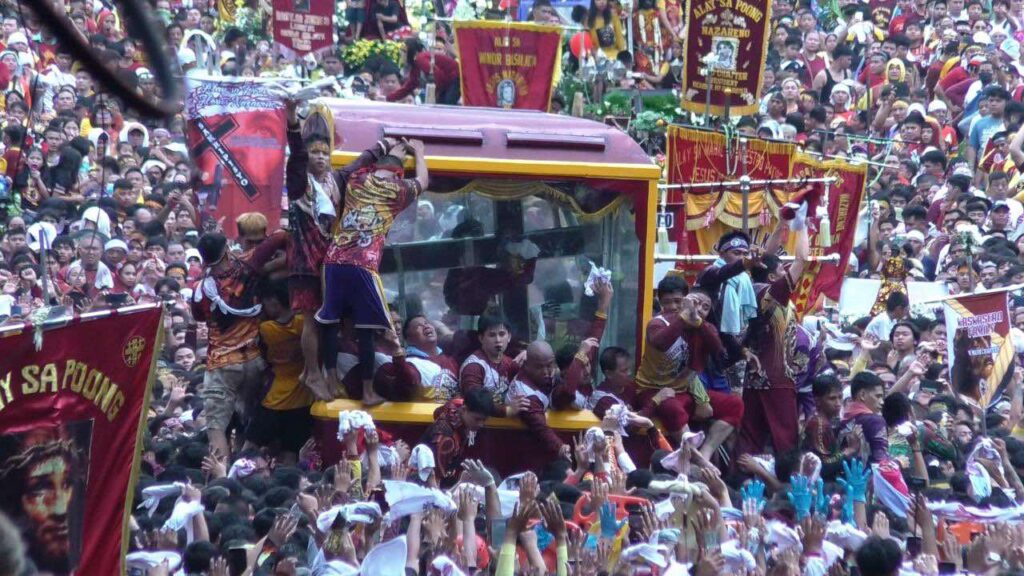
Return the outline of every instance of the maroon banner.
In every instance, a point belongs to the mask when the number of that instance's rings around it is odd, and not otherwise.
[[[950,382],[957,393],[971,397],[983,407],[988,407],[996,393],[1004,389],[1013,374],[1016,354],[1013,339],[1010,334],[1011,327],[1008,306],[1008,293],[1004,291],[959,295],[946,299],[943,306],[949,356]]]
[[[199,168],[201,180],[200,200],[206,213],[217,221],[223,219],[223,231],[230,239],[238,235],[234,221],[241,213],[260,212],[268,218],[268,230],[275,230],[279,225],[282,208],[286,138],[286,122],[282,100],[263,83],[250,79],[220,79],[188,77],[185,112],[188,120],[187,141],[191,158]]]
[[[721,117],[728,106],[730,115],[748,115],[758,113],[762,78],[771,30],[771,3],[742,0],[686,0],[686,21],[683,54],[687,54],[682,77],[682,108],[692,112],[703,114],[710,101],[710,113]],[[710,96],[707,92],[710,78]]]
[[[558,80],[561,59],[562,31],[558,26],[480,20],[476,21],[454,21],[454,32],[461,74],[461,90],[463,103],[468,106],[496,107],[548,111],[554,87]]]
[[[801,154],[796,157],[793,168],[792,179],[836,177],[836,182],[826,186],[822,184],[812,184],[818,191],[807,196],[814,196],[815,201],[809,201],[808,218],[812,256],[838,255],[838,262],[815,261],[808,264],[791,299],[800,318],[814,307],[821,294],[838,302],[843,281],[854,242],[860,204],[866,184],[867,172],[865,164],[853,165],[843,161],[822,161]],[[826,188],[828,221],[827,226],[816,214],[816,208],[823,203],[823,193]],[[821,237],[826,231],[830,233],[827,240]]]
[[[123,574],[127,546],[128,520],[139,462],[140,444],[161,330],[161,306],[145,305],[93,319],[75,319],[63,326],[42,331],[42,347],[37,350],[35,329],[17,326],[0,332],[0,509],[17,524],[27,546],[29,559],[42,574]]]
[[[883,31],[888,31],[897,4],[896,0],[870,0],[869,5],[871,20],[875,25]]]
[[[311,52],[317,52],[333,45],[333,27],[334,3],[330,0],[273,0],[273,35],[275,43],[286,53],[291,52],[301,56]]]

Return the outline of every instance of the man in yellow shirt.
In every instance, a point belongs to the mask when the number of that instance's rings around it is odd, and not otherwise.
[[[303,317],[291,311],[287,284],[283,281],[276,281],[263,286],[261,297],[264,315],[267,319],[260,323],[259,331],[263,355],[273,379],[260,405],[255,411],[246,430],[246,444],[270,448],[275,451],[278,462],[285,465],[293,465],[297,460],[298,451],[310,436],[312,424],[310,411],[314,395],[298,381],[304,367],[301,340]]]

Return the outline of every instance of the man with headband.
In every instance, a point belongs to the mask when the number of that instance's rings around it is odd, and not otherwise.
[[[357,332],[361,371],[363,404],[370,407],[385,401],[373,388],[374,346],[374,330],[388,330],[392,328],[381,281],[377,273],[387,235],[398,214],[417,199],[429,182],[422,141],[414,140],[400,143],[381,142],[361,155],[354,170],[346,166],[348,177],[343,201],[333,236],[324,258],[323,277],[323,303],[315,317],[321,324],[338,324],[345,314],[351,317]],[[337,356],[337,341],[333,334],[324,340],[323,358],[330,374]],[[410,149],[415,159],[415,179],[404,179],[404,157]],[[387,153],[375,162],[367,161],[378,153],[377,148]]]

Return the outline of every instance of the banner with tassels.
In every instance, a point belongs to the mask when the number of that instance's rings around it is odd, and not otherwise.
[[[819,297],[823,295],[833,300],[839,301],[843,281],[853,246],[857,222],[857,216],[866,184],[867,168],[865,164],[853,165],[844,161],[821,161],[801,153],[796,156],[791,177],[795,179],[804,179],[835,177],[837,181],[829,185],[817,183],[800,186],[789,200],[796,202],[805,199],[808,203],[808,225],[812,256],[838,255],[840,261],[815,261],[808,264],[791,298],[798,318],[815,307]]]
[[[129,538],[129,522],[141,458],[142,443],[156,362],[162,347],[163,317],[161,304],[150,304],[65,318],[41,325],[14,324],[0,329],[0,456],[0,511],[14,522],[24,539],[26,559],[40,574],[125,575]]]
[[[791,144],[751,138],[742,146],[737,135],[672,125],[667,133],[667,184],[735,182],[745,173],[753,180],[784,179],[789,177],[796,148]],[[677,242],[677,254],[710,254],[719,238],[731,229],[743,227],[743,200],[740,187],[671,188],[667,193],[665,209],[675,223],[668,235]],[[752,187],[748,196],[748,225],[754,238],[759,236],[758,229],[770,229],[777,220],[780,207],[789,199],[788,188]],[[680,264],[676,268],[687,269],[688,265]]]
[[[959,295],[946,299],[943,306],[947,333],[947,344],[949,352],[950,380],[955,391],[978,402],[982,408],[987,408],[996,396],[1004,390],[1014,371],[1015,349],[1010,332],[1010,322],[1008,308],[1008,293],[1003,291]]]

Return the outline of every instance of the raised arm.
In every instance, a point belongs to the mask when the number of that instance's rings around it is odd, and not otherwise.
[[[305,196],[308,186],[308,179],[307,175],[309,157],[301,133],[301,127],[296,114],[296,103],[292,100],[286,100],[285,103],[288,129],[287,133],[289,149],[289,156],[286,166],[285,180],[289,201],[295,201]]]

